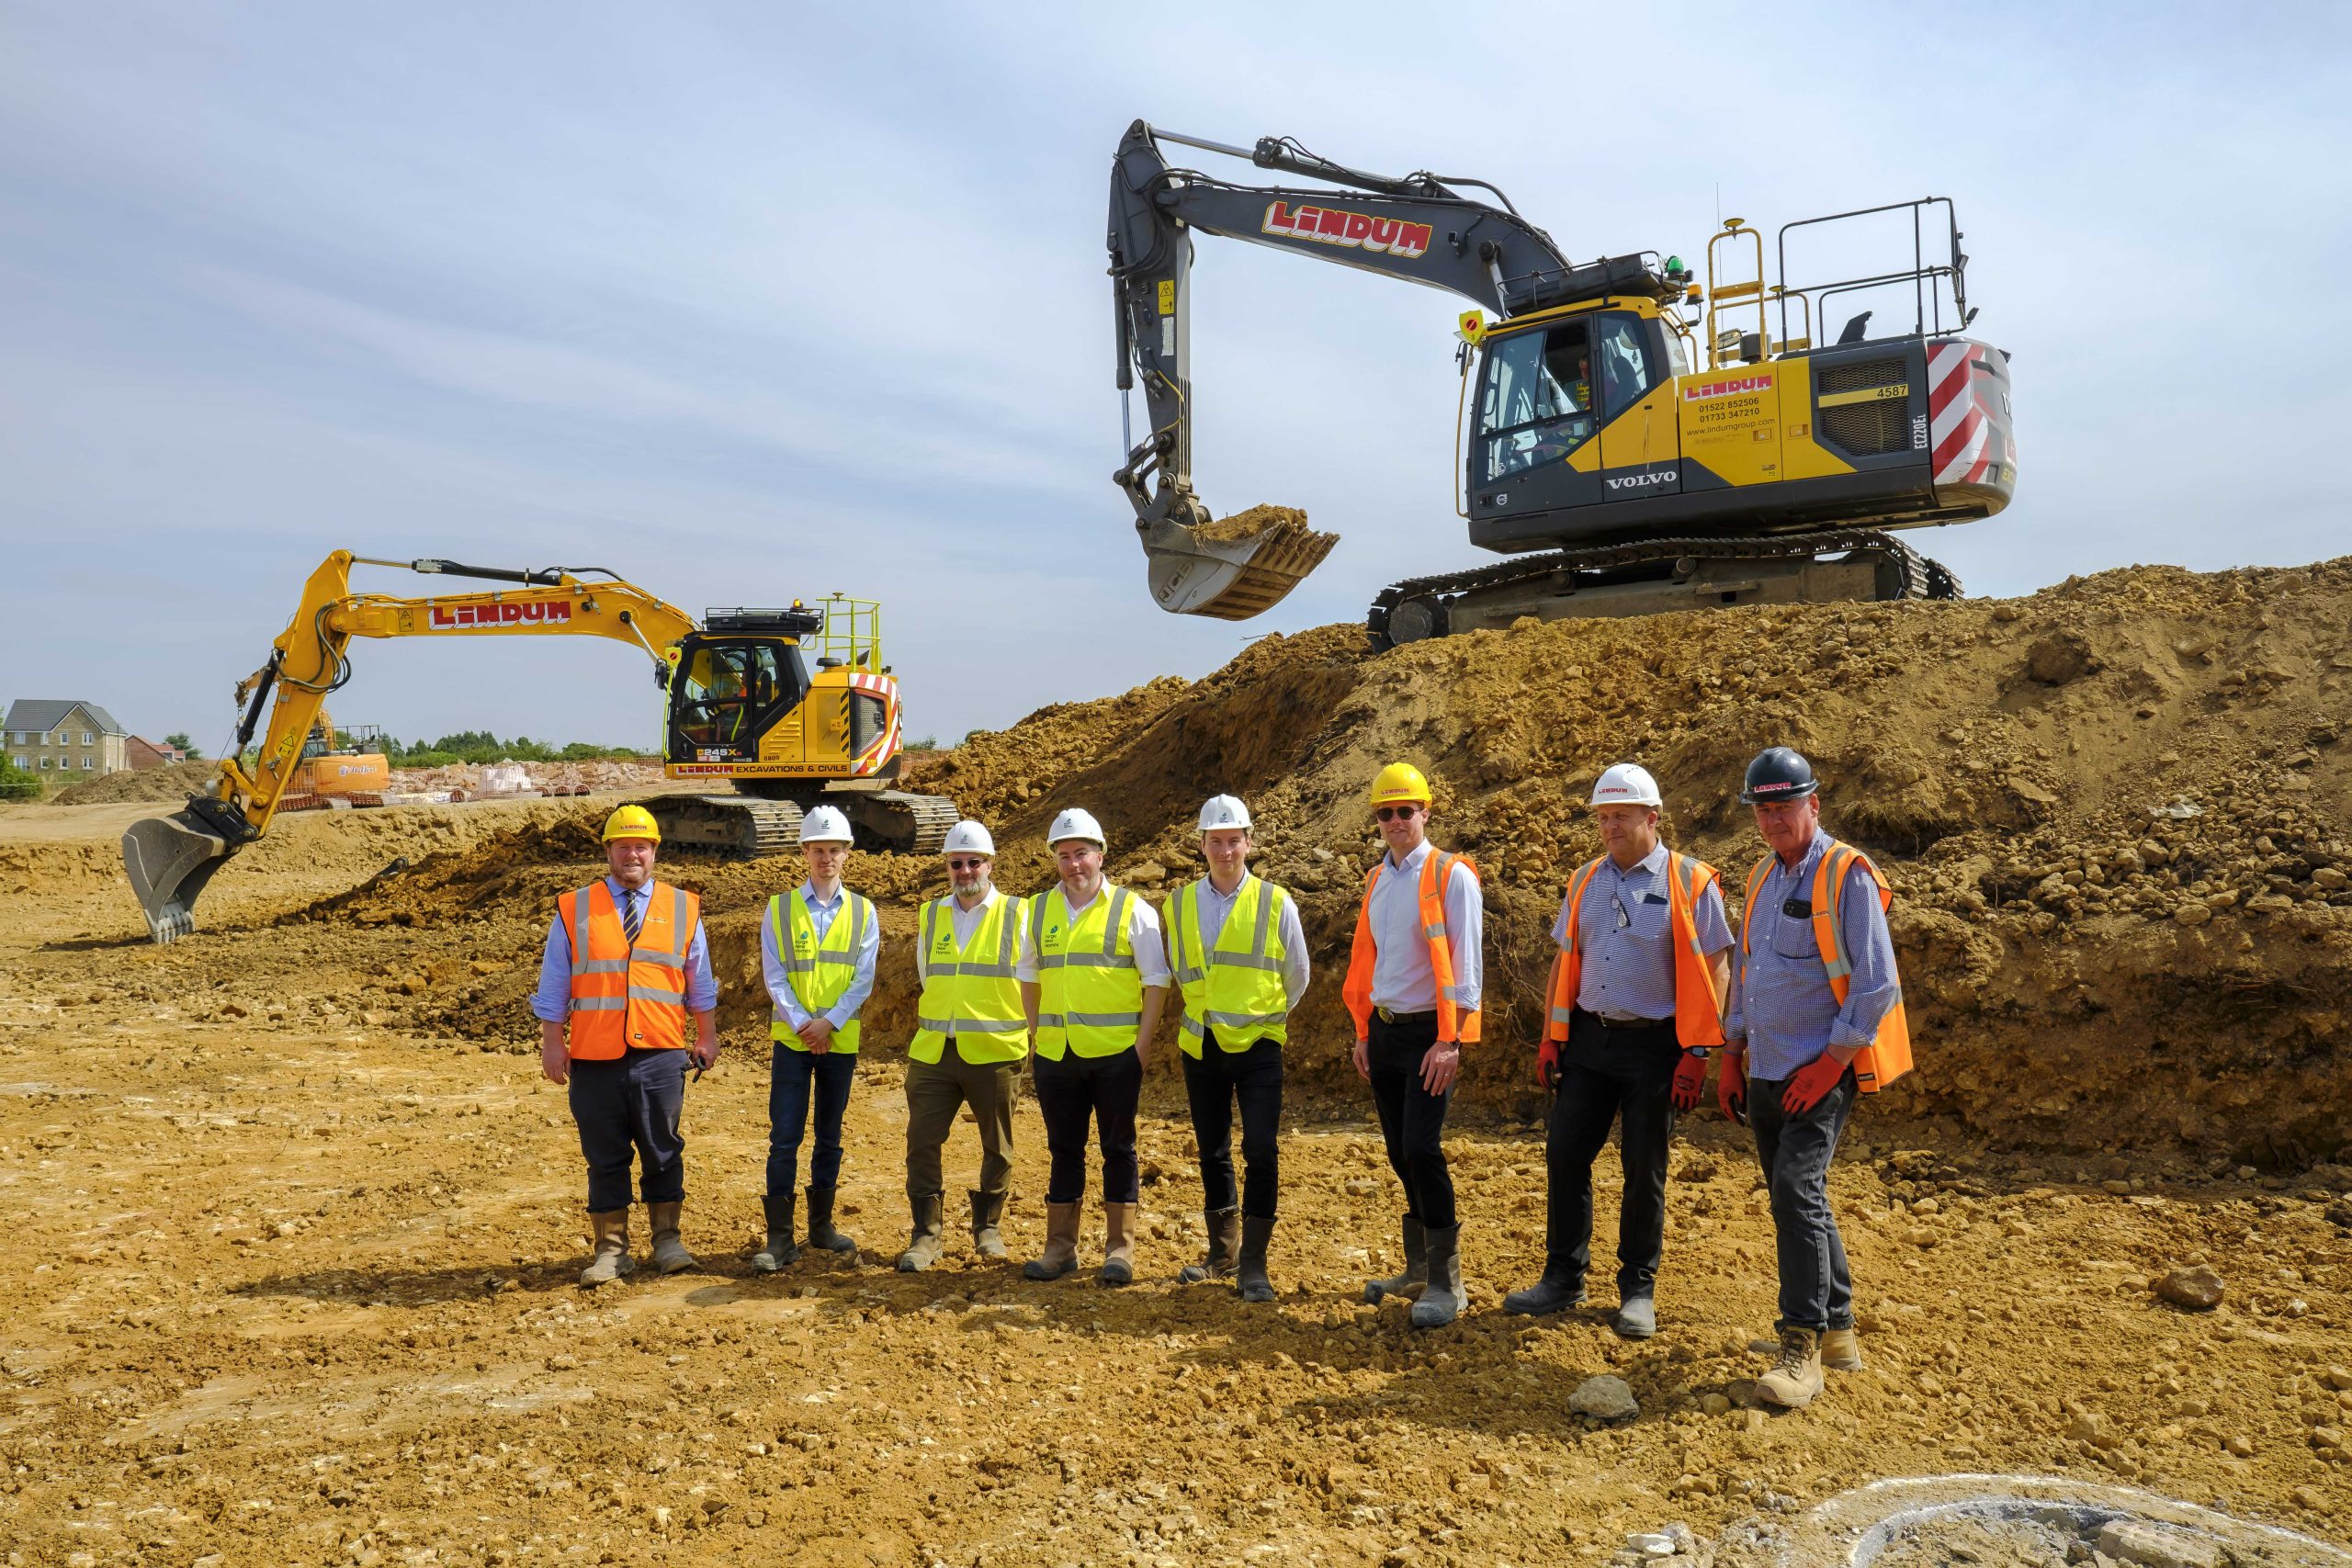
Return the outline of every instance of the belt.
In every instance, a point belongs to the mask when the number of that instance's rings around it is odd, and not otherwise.
[[[1655,1030],[1669,1027],[1673,1022],[1673,1016],[1657,1020],[1629,1016],[1616,1017],[1594,1013],[1590,1015],[1606,1029],[1620,1030]]]
[[[1436,1010],[1408,1012],[1396,1010],[1385,1006],[1378,1006],[1373,1010],[1381,1021],[1393,1024],[1436,1018]]]

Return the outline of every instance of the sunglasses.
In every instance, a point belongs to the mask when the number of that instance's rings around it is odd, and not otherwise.
[[[1376,807],[1375,816],[1379,821],[1385,822],[1395,819],[1409,819],[1419,814],[1422,808],[1417,805]]]
[[[986,859],[977,858],[966,859],[957,858],[948,860],[947,863],[950,870],[958,872],[976,871],[985,868],[989,863]]]

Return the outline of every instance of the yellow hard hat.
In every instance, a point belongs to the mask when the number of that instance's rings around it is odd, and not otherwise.
[[[1430,803],[1432,796],[1428,781],[1419,770],[1409,763],[1392,762],[1382,769],[1374,781],[1371,794],[1371,806],[1375,808],[1381,806],[1408,802]]]
[[[603,829],[602,839],[606,842],[622,839],[643,839],[658,843],[662,840],[657,820],[646,807],[633,804],[621,806],[611,814]]]

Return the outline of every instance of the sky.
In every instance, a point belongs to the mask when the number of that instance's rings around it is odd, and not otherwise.
[[[1280,133],[1353,166],[1488,178],[1574,258],[1645,249],[1698,256],[1720,214],[1759,225],[1928,194],[1957,202],[1978,335],[2011,352],[2020,466],[2016,502],[1996,520],[1910,536],[1981,593],[2008,594],[2129,562],[2292,565],[2352,550],[2340,472],[2352,397],[2319,323],[2352,226],[2352,12],[2326,6],[1849,6],[1611,7],[1191,5],[1181,8],[554,4],[345,6],[0,0],[0,695],[87,698],[149,737],[183,729],[216,751],[232,729],[232,682],[259,664],[325,553],[608,568],[688,610],[844,593],[877,599],[913,735],[950,739],[1046,705],[1217,668],[1255,637],[1353,619],[1389,581],[1487,563],[1453,513],[1455,299],[1344,268],[1204,236],[1193,268],[1196,485],[1215,513],[1295,504],[1343,541],[1316,575],[1269,615],[1239,625],[1159,613],[1113,471],[1123,456],[1103,238],[1109,159],[1131,119],[1233,143]],[[613,642],[552,637],[360,643],[336,716],[415,739],[464,730],[655,745],[660,705],[639,654]],[[447,581],[376,570],[358,587],[408,595]]]

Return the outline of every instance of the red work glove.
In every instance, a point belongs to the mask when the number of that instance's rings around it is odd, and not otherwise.
[[[1744,1064],[1744,1055],[1726,1052],[1723,1056],[1717,1081],[1717,1096],[1719,1106],[1726,1119],[1744,1124],[1747,1121],[1747,1080]]]
[[[1548,1090],[1556,1089],[1561,1070],[1560,1055],[1562,1043],[1547,1038],[1540,1043],[1536,1072],[1539,1086]]]
[[[1705,1055],[1685,1052],[1674,1073],[1671,1093],[1672,1104],[1679,1112],[1695,1110],[1702,1100],[1707,1071]]]
[[[1825,1051],[1823,1055],[1801,1068],[1783,1084],[1780,1105],[1784,1113],[1798,1114],[1809,1111],[1838,1085],[1848,1066]]]

